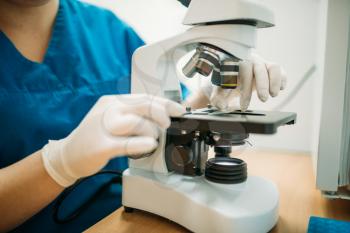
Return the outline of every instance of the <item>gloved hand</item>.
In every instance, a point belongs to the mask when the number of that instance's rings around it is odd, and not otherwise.
[[[238,88],[234,89],[225,89],[213,85],[209,79],[207,79],[201,89],[204,95],[209,99],[211,104],[221,110],[226,111],[231,111],[240,109],[243,111],[247,110],[250,103],[253,90],[256,89],[259,98],[262,102],[266,102],[270,96],[275,98],[279,93],[279,91],[285,89],[287,80],[285,71],[279,65],[265,61],[264,59],[253,53],[251,60],[247,60],[240,63],[239,71]]]
[[[70,186],[79,178],[91,175],[97,172],[107,164],[109,160],[115,157],[126,155],[130,156],[144,154],[151,152],[158,146],[157,140],[159,135],[159,131],[158,127],[164,129],[170,126],[170,116],[178,116],[185,113],[185,109],[180,104],[158,97],[146,95],[116,95],[101,97],[75,130],[70,135],[63,139],[56,141],[51,141],[42,149],[42,156],[45,168],[50,176],[59,184],[64,187]]]

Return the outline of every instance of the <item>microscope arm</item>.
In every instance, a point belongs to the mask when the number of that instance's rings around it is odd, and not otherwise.
[[[132,93],[145,93],[159,96],[163,96],[173,100],[179,102],[181,94],[179,80],[177,73],[176,65],[180,58],[184,56],[189,51],[193,49],[200,43],[205,43],[210,44],[225,50],[228,54],[233,54],[241,59],[246,59],[250,57],[251,48],[254,48],[256,43],[256,28],[248,25],[235,25],[224,24],[220,25],[200,26],[191,28],[185,32],[179,35],[163,41],[153,44],[144,46],[138,49],[133,55],[132,74]]]

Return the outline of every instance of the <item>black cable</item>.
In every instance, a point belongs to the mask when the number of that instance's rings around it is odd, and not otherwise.
[[[61,224],[63,224],[69,222],[73,220],[80,215],[80,213],[88,208],[90,204],[91,203],[101,194],[102,194],[105,189],[109,187],[112,183],[116,183],[121,184],[122,182],[122,173],[121,171],[113,170],[103,170],[93,175],[80,179],[75,183],[74,184],[63,191],[54,204],[53,209],[53,219],[56,223]],[[60,218],[59,215],[59,211],[65,199],[81,184],[85,181],[91,178],[99,175],[103,175],[104,174],[111,174],[115,175],[115,177],[103,185],[85,202],[71,214],[64,218]]]

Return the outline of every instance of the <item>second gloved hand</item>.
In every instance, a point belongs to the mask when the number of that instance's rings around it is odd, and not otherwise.
[[[270,96],[275,97],[279,94],[279,91],[285,89],[287,80],[286,78],[286,74],[282,67],[274,63],[268,62],[256,54],[253,54],[251,59],[240,63],[239,72],[238,85],[238,89],[225,89],[213,85],[208,78],[202,88],[202,92],[209,100],[212,105],[223,111],[231,111],[240,109],[243,111],[247,110],[251,100],[252,92],[256,89],[258,97],[262,102],[266,102]]]
[[[77,128],[66,138],[56,141],[51,141],[42,149],[42,155],[45,168],[50,176],[60,185],[66,187],[74,183],[77,179],[94,174],[104,167],[110,159],[119,156],[127,155],[131,156],[136,155],[145,154],[153,151],[158,145],[157,140],[159,136],[159,128],[166,129],[170,124],[170,116],[179,116],[186,112],[181,105],[172,101],[158,97],[146,95],[116,95],[114,96],[105,96],[100,99],[85,117]]]

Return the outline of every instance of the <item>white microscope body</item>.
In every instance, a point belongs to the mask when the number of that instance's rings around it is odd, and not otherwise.
[[[132,208],[146,211],[166,218],[177,223],[194,232],[206,233],[221,232],[249,233],[262,232],[268,232],[277,223],[278,215],[279,194],[276,186],[272,182],[260,177],[249,176],[244,183],[231,185],[211,183],[202,176],[186,176],[169,172],[165,159],[165,132],[163,132],[158,148],[151,156],[137,160],[129,160],[129,168],[123,173],[123,192],[122,203],[128,211]],[[185,18],[184,23],[194,26],[178,36],[139,48],[133,55],[131,93],[144,93],[166,97],[176,101],[180,100],[181,92],[179,80],[177,76],[176,64],[185,54],[194,49],[201,43],[212,45],[242,60],[249,59],[251,50],[255,47],[257,28],[273,26],[273,13],[267,9],[252,1],[246,0],[192,0]]]

